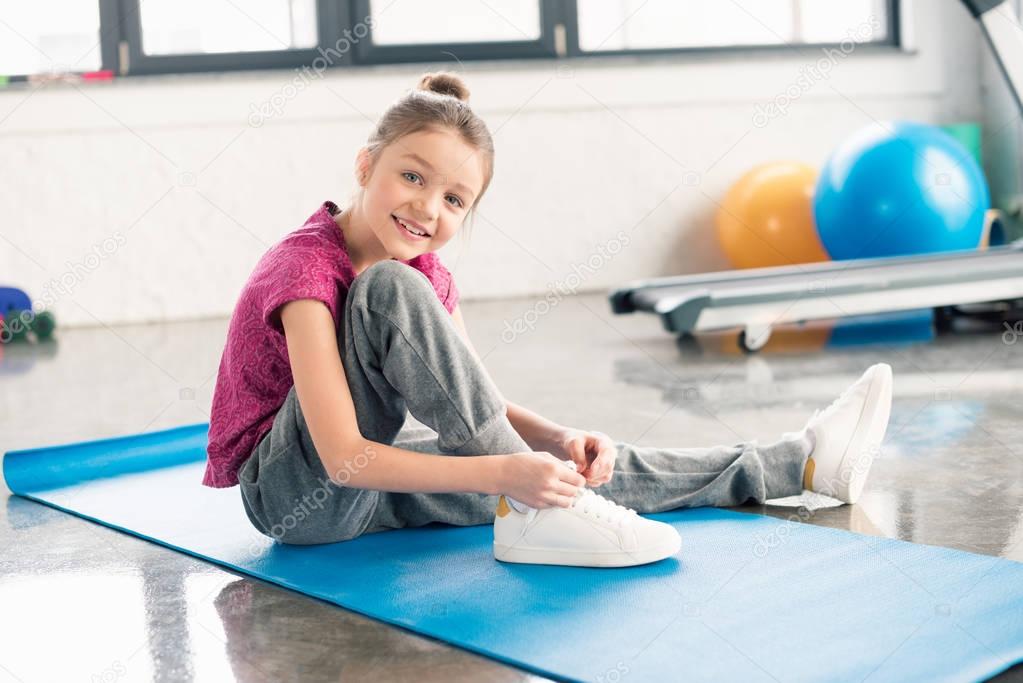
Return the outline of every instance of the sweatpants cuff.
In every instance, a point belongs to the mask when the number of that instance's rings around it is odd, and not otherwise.
[[[781,440],[759,449],[765,471],[764,476],[767,499],[787,497],[801,494],[803,490],[803,477],[806,463],[813,446],[811,438],[802,433],[797,438]]]

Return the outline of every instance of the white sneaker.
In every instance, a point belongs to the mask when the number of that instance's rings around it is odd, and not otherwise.
[[[622,567],[639,565],[661,560],[676,554],[681,548],[681,538],[673,526],[641,517],[634,510],[618,505],[582,486],[570,507],[530,508],[521,513],[510,506],[503,495],[499,498],[494,525],[494,557],[505,562],[596,567]]]
[[[874,458],[879,452],[889,419],[892,399],[892,370],[888,364],[880,363],[870,367],[830,405],[822,411],[815,412],[804,429],[812,430],[816,443],[807,464],[811,481],[811,490],[836,498],[846,503],[854,503],[860,496]]]

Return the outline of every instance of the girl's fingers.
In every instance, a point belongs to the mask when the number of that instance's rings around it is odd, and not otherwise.
[[[542,505],[537,507],[564,507],[564,502],[563,504],[564,497],[555,492],[546,492],[540,499]]]
[[[586,478],[582,475],[567,468],[564,468],[564,472],[560,473],[560,478],[562,482],[566,482],[575,486],[578,487],[584,486],[586,482]]]
[[[555,493],[558,495],[569,499],[569,504],[576,495],[579,487],[564,483],[561,483],[555,486]]]

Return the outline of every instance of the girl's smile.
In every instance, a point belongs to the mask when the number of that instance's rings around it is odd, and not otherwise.
[[[457,233],[483,187],[484,171],[479,151],[450,129],[425,129],[404,136],[384,149],[374,161],[364,148],[358,156],[358,171],[364,191],[360,205],[353,206],[347,221],[339,222],[345,235],[353,265],[358,273],[378,261],[391,258],[406,261],[422,254],[440,249]]]
[[[405,238],[414,241],[425,241],[429,239],[430,234],[422,228],[419,224],[412,221],[401,219],[396,216],[392,215],[395,225]]]

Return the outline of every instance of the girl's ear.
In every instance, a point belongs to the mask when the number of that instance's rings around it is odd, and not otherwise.
[[[355,169],[356,179],[360,186],[364,188],[369,178],[370,172],[371,161],[369,152],[367,148],[363,147],[359,151],[357,155]]]

